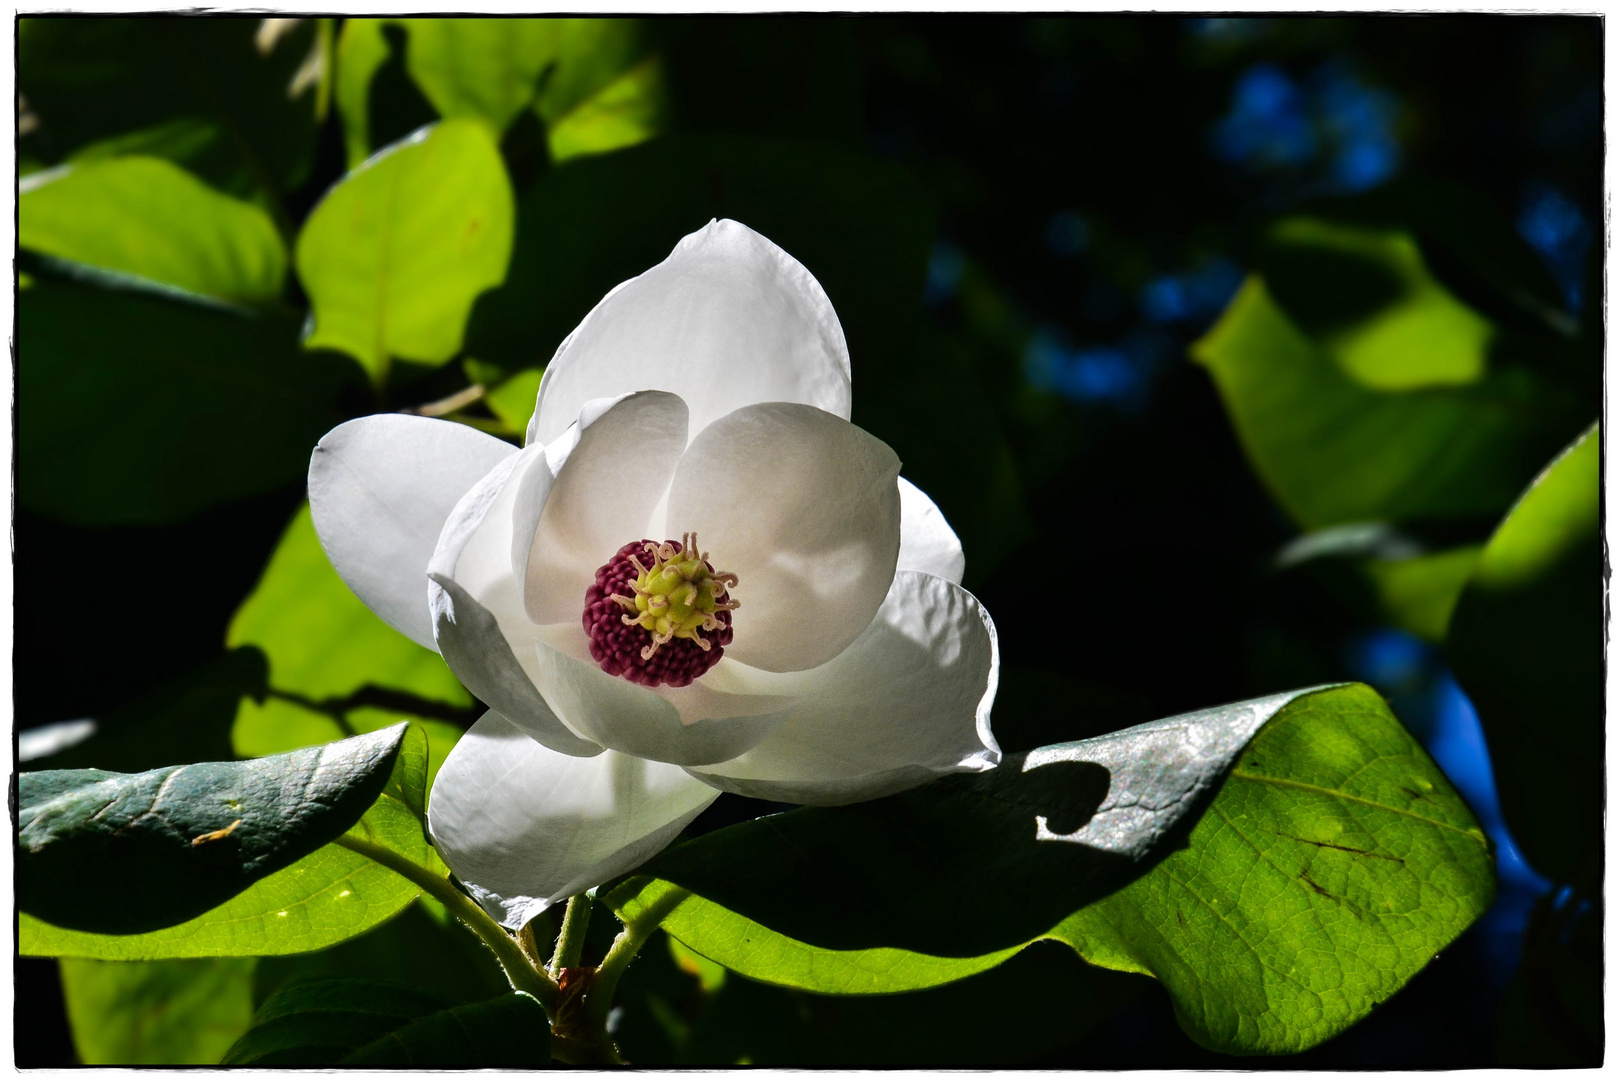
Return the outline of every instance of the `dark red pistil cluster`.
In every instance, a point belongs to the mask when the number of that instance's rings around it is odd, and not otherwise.
[[[712,648],[706,651],[690,638],[675,638],[659,646],[648,660],[641,653],[652,644],[652,633],[638,625],[624,625],[625,608],[611,598],[612,594],[634,596],[630,584],[638,574],[631,555],[647,563],[646,544],[654,542],[645,539],[624,545],[609,562],[597,570],[594,583],[588,588],[582,622],[588,636],[591,655],[606,672],[652,688],[663,683],[677,687],[688,685],[715,665],[732,639],[731,612],[722,610],[714,613],[722,628],[704,633]],[[676,551],[684,550],[679,542],[668,541]]]

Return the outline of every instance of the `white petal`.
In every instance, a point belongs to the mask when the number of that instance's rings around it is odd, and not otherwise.
[[[676,470],[667,505],[670,532],[697,531],[701,547],[717,569],[736,573],[741,581],[731,595],[742,605],[733,615],[734,640],[726,655],[769,672],[797,671],[819,666],[841,652],[870,624],[892,581],[900,544],[899,460],[886,444],[844,420],[809,405],[767,402],[742,408],[714,422],[694,439]]]
[[[692,766],[709,765],[736,757],[765,739],[783,720],[793,697],[729,695],[714,687],[660,688],[653,690],[606,673],[592,660],[583,660],[542,643],[535,644],[534,682],[557,713],[577,734],[620,752],[657,761]]]
[[[933,500],[904,477],[898,479],[901,505],[901,538],[897,569],[926,572],[959,584],[964,573],[965,559],[960,541]]]
[[[349,421],[326,433],[312,453],[308,482],[314,525],[327,555],[345,582],[381,618],[416,642],[436,649],[427,602],[427,567],[444,524],[455,504],[477,481],[516,450],[511,445],[468,426],[442,420],[399,414],[378,414]]]
[[[587,400],[647,389],[675,391],[691,406],[690,430],[693,435],[719,417],[750,403],[786,400],[813,405],[847,419],[850,413],[850,366],[844,334],[824,290],[801,264],[761,235],[733,221],[717,221],[683,239],[664,262],[611,291],[560,346],[544,374],[527,442],[551,442],[571,424]]]
[[[668,537],[646,535],[653,511],[665,494],[687,440],[687,407],[675,394],[653,391],[627,395],[600,410],[587,409],[580,419],[578,436],[556,474],[526,546],[522,521],[514,522],[513,562],[524,582],[524,601],[529,617],[536,623],[580,622],[586,594],[598,570],[626,543],[647,539],[661,541]]]
[[[487,712],[457,743],[437,775],[428,812],[429,829],[440,855],[486,910],[509,928],[518,929],[550,905],[631,870],[663,848],[720,793],[676,767],[609,752],[588,759],[552,753],[497,712]]]
[[[843,653],[822,667],[780,680],[803,695],[769,737],[739,758],[690,772],[714,786],[753,797],[818,805],[834,805],[878,797],[911,787],[948,772],[985,770],[997,764],[1001,756],[988,722],[998,680],[998,646],[993,623],[976,598],[944,578],[901,570],[871,627]]]
[[[553,750],[578,757],[601,753],[601,746],[580,738],[560,720],[533,683],[532,644],[536,629],[524,614],[516,577],[512,571],[511,531],[514,517],[538,518],[533,505],[542,505],[553,478],[544,446],[532,446],[506,459],[468,491],[448,517],[429,567],[429,602],[437,643],[447,663],[472,693]]]

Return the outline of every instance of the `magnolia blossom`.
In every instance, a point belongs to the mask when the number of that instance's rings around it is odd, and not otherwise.
[[[308,480],[315,525],[333,565],[364,602],[403,634],[436,651],[488,709],[443,763],[432,791],[428,825],[441,855],[487,910],[515,928],[552,903],[631,869],[667,844],[722,791],[799,804],[841,804],[897,792],[946,772],[991,769],[1001,758],[988,723],[999,667],[994,625],[977,600],[958,585],[965,564],[959,541],[931,499],[898,475],[901,464],[889,446],[850,423],[851,374],[844,334],[824,290],[800,263],[739,223],[718,221],[683,239],[666,261],[611,291],[562,344],[546,370],[523,450],[464,425],[408,415],[373,415],[338,426],[318,444]]]

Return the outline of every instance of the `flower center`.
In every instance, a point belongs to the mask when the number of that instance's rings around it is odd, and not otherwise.
[[[740,603],[728,598],[728,590],[739,582],[735,574],[715,570],[697,546],[695,533],[686,533],[681,542],[644,540],[624,545],[596,574],[594,584],[587,590],[583,624],[590,641],[591,654],[606,672],[649,687],[660,685],[686,686],[717,663],[732,638],[731,613]]]

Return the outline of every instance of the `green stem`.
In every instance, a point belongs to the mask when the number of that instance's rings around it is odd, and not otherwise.
[[[535,968],[526,958],[516,940],[470,899],[453,886],[451,882],[388,848],[345,833],[334,842],[339,845],[364,856],[404,877],[435,898],[483,940],[496,954],[512,987],[535,997],[549,1013],[554,1011],[559,1001],[558,987],[547,974]]]
[[[581,893],[569,898],[553,956],[549,966],[550,977],[559,979],[562,969],[579,966],[593,904],[588,895]]]
[[[673,910],[690,895],[686,889],[671,887],[667,892],[633,918],[628,920],[596,971],[586,1004],[586,1023],[604,1032],[606,1019],[611,1007],[617,984],[632,959]]]

